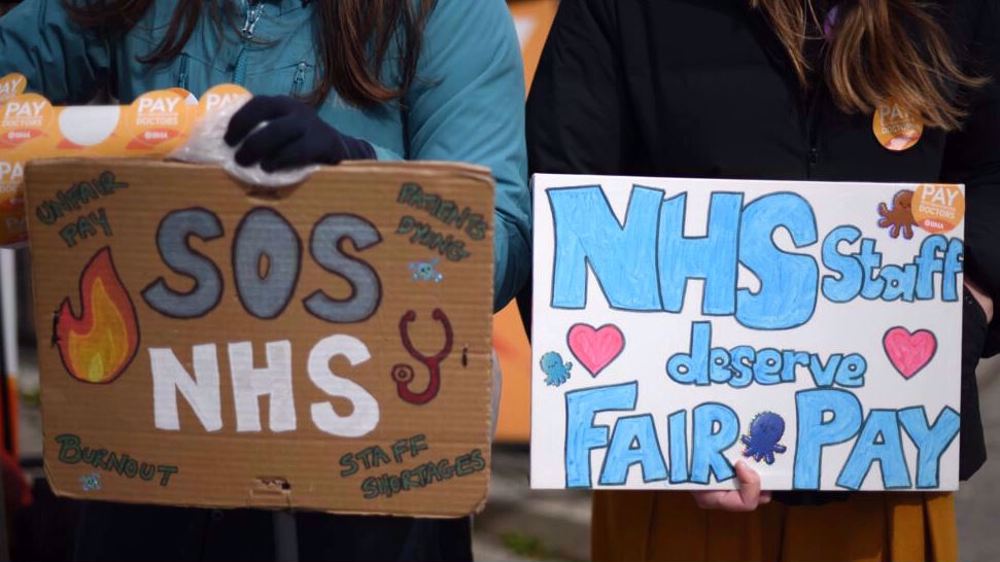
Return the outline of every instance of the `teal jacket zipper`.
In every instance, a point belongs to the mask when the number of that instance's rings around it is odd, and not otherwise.
[[[182,89],[188,90],[189,81],[188,77],[189,67],[189,57],[185,54],[181,54],[180,57],[178,75],[177,86]]]
[[[243,27],[241,29],[241,35],[243,39],[243,44],[235,62],[233,74],[233,83],[241,85],[245,85],[247,66],[247,50],[249,45],[253,40],[255,29],[258,22],[263,12],[263,3],[259,2],[253,6],[248,0],[244,0],[243,4],[245,15]]]
[[[291,94],[294,98],[301,94],[305,80],[305,74],[307,66],[304,61],[299,61],[293,81]]]

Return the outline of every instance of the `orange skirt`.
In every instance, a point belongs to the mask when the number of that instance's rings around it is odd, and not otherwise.
[[[949,493],[857,493],[847,500],[821,506],[789,507],[773,502],[749,514],[700,510],[690,494],[681,492],[606,491],[593,494],[592,558],[596,562],[703,562],[714,561],[739,562],[799,562],[822,561],[881,562],[952,562],[958,560],[958,539],[953,495]]]

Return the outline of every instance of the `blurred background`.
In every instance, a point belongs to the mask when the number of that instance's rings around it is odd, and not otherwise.
[[[533,492],[529,488],[528,442],[530,422],[529,396],[531,359],[528,342],[516,307],[512,304],[495,318],[494,345],[499,355],[504,378],[490,495],[485,511],[476,517],[475,552],[479,561],[510,560],[589,560],[590,493],[582,491]],[[30,265],[27,250],[0,250],[0,338],[3,360],[10,375],[0,429],[8,437],[4,442],[33,480],[34,507],[23,510],[19,528],[13,531],[25,560],[67,560],[66,544],[59,537],[70,538],[75,512],[72,503],[56,501],[47,490],[41,465],[41,440],[34,330],[31,319]],[[1000,374],[1000,361],[983,363],[980,368],[980,396],[989,452],[994,459],[959,491],[958,514],[963,562],[1000,560],[1000,533],[995,532],[997,519],[993,509],[1000,508]],[[524,57],[526,77],[529,86],[559,0],[512,0],[508,2],[518,30]],[[0,15],[14,4],[0,2]],[[47,529],[46,536],[38,536],[36,529]]]

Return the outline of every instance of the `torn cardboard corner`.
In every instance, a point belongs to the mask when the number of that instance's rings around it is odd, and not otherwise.
[[[366,163],[325,168],[281,198],[256,198],[218,168],[136,160],[65,160],[31,162],[25,176],[39,337],[54,344],[40,350],[46,471],[57,494],[69,497],[182,506],[290,508],[336,512],[444,517],[468,514],[484,505],[489,477],[493,186],[488,170],[463,165]]]

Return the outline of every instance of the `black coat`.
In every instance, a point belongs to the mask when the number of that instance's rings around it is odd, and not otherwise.
[[[966,183],[967,193],[965,270],[967,277],[980,285],[1000,304],[1000,34],[1000,3],[990,0],[956,0],[945,6],[943,22],[967,71],[997,77],[990,84],[968,95],[970,114],[962,130],[949,134],[929,127],[915,146],[900,153],[885,149],[873,136],[872,115],[848,115],[836,108],[820,74],[808,89],[800,86],[786,52],[763,14],[749,7],[749,0],[562,0],[528,99],[527,126],[530,172],[756,179]],[[972,474],[986,459],[973,368],[985,349],[1000,343],[1000,329],[990,329],[988,347],[985,317],[976,304],[967,298],[964,341],[961,454],[963,478]],[[823,57],[819,44],[809,50]]]

